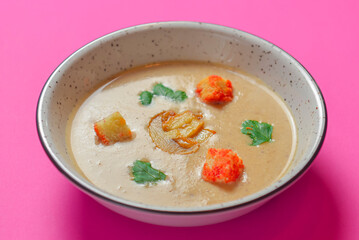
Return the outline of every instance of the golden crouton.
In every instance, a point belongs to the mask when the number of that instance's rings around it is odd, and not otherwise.
[[[210,76],[200,81],[197,86],[196,91],[198,93],[201,100],[206,103],[212,103],[217,104],[224,103],[232,101],[233,97],[233,90],[231,82],[229,80],[225,80],[219,76],[213,75]]]
[[[99,121],[94,124],[94,129],[97,135],[100,142],[105,145],[109,145],[120,141],[123,141],[132,137],[132,133],[128,126],[127,125],[125,120],[121,115],[119,112],[116,112]]]
[[[242,159],[239,158],[236,153],[229,149],[219,149],[209,148],[206,158],[206,161],[203,167],[202,175],[202,179],[209,182],[220,183],[224,183],[235,182],[243,172],[244,167]]]

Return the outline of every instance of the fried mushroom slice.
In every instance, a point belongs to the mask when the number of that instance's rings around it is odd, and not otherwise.
[[[172,137],[163,130],[162,125],[162,117],[166,117],[164,115],[169,114],[166,112],[161,112],[153,117],[150,121],[148,126],[149,134],[152,140],[156,146],[157,147],[166,152],[176,154],[181,154],[183,155],[192,153],[196,152],[199,148],[199,144],[196,142],[191,143],[193,144],[187,144],[186,147],[183,147],[175,141],[174,141]]]
[[[156,146],[166,152],[178,154],[189,154],[195,152],[199,149],[199,144],[204,142],[216,133],[214,131],[204,128],[204,121],[202,120],[203,116],[200,114],[195,114],[189,110],[178,114],[171,110],[169,111],[165,111],[154,116],[151,120],[148,127],[150,136]]]

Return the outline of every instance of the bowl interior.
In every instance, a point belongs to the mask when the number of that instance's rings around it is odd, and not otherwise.
[[[72,181],[85,190],[107,199],[136,207],[170,211],[199,211],[231,206],[245,203],[267,195],[280,189],[303,173],[310,164],[322,144],[326,127],[326,115],[324,102],[316,83],[305,69],[293,58],[281,49],[266,41],[250,34],[238,30],[210,24],[183,22],[149,24],[133,27],[115,32],[98,39],[80,49],[64,61],[53,73],[45,85],[39,100],[37,117],[39,135],[45,149],[56,166]],[[67,122],[77,103],[87,96],[91,91],[105,80],[121,71],[134,67],[151,63],[172,60],[192,60],[219,63],[240,69],[261,79],[283,98],[290,108],[296,121],[298,134],[298,144],[293,163],[286,175],[273,185],[257,193],[233,202],[220,205],[193,209],[166,209],[130,202],[111,195],[94,186],[81,175],[73,162],[66,145],[65,136]]]

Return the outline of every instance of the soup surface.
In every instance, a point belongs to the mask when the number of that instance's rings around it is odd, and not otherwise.
[[[207,205],[232,201],[256,192],[270,185],[284,174],[292,159],[296,145],[296,131],[294,121],[287,107],[280,98],[258,79],[237,70],[214,64],[186,62],[172,62],[141,67],[122,73],[106,84],[98,89],[82,102],[69,125],[68,143],[72,151],[75,161],[87,179],[100,188],[118,197],[137,202],[159,206],[191,207]],[[148,125],[152,117],[161,112],[174,109],[177,113],[189,110],[202,112],[206,127],[217,132],[207,141],[202,143],[198,151],[189,155],[170,154],[156,147],[149,134]],[[243,161],[245,167],[243,175],[235,183],[219,184],[202,181],[201,174],[208,148],[225,148],[234,150]],[[94,123],[117,111],[121,113],[134,135],[131,141],[118,142],[108,146],[97,143],[94,129]],[[195,92],[197,83],[210,75],[217,75],[230,80],[233,86],[233,101],[224,105],[211,105],[201,102]],[[160,170],[167,175],[167,179],[150,185],[137,184],[132,178],[130,169],[134,161],[144,159],[151,162],[153,168]],[[273,125],[272,141],[256,146],[252,146],[250,137],[241,133],[241,124],[246,120],[255,120],[269,123]],[[145,90],[151,90],[157,82],[173,89],[185,91],[189,98],[182,102],[175,102],[163,97],[155,97],[150,105],[144,106],[139,103],[139,93]]]

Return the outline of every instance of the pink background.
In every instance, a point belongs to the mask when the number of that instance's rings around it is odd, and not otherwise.
[[[1,161],[0,176],[0,239],[193,239],[359,239],[359,179],[358,114],[359,22],[359,2],[355,0],[329,1],[289,0],[247,1],[225,0],[217,1],[191,0],[171,1],[157,0],[145,1],[133,0],[99,1],[95,4],[90,1],[19,1],[0,1],[0,104],[1,120],[0,157]],[[315,78],[325,97],[329,114],[329,124],[325,144],[311,168],[303,178],[288,190],[254,212],[231,221],[206,227],[183,228],[160,227],[135,221],[111,212],[78,190],[60,174],[48,159],[39,142],[36,131],[35,116],[37,100],[43,85],[56,66],[78,48],[100,36],[125,27],[149,22],[171,20],[199,21],[220,24],[240,29],[262,37],[278,45],[299,60]]]

